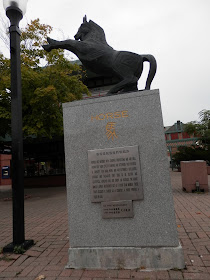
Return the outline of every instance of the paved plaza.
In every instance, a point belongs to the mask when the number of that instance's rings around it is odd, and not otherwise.
[[[181,183],[181,173],[177,172],[171,172],[171,176],[176,215],[177,227],[180,240],[184,250],[186,269],[180,270],[161,271],[151,272],[139,270],[81,270],[65,269],[68,259],[69,238],[68,233],[68,221],[66,195],[66,187],[52,188],[25,189],[25,225],[26,239],[32,239],[36,242],[33,247],[23,254],[4,254],[0,253],[0,280],[6,279],[31,280],[65,280],[69,279],[74,280],[93,280],[136,279],[143,279],[147,280],[154,279],[193,279],[200,280],[205,279],[210,280],[210,194],[183,193]],[[0,187],[0,249],[12,241],[12,213],[11,190],[7,187]],[[209,187],[210,185],[210,175],[209,177]]]

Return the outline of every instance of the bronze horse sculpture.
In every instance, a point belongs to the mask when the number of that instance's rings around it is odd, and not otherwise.
[[[137,83],[143,71],[143,62],[147,60],[150,64],[150,67],[146,83],[145,89],[149,90],[156,71],[156,61],[154,56],[148,54],[146,55],[140,55],[126,51],[117,51],[107,44],[104,31],[101,27],[91,20],[88,23],[86,16],[85,16],[81,25],[78,30],[77,34],[74,36],[75,40],[71,40],[57,41],[47,37],[48,45],[43,45],[44,49],[49,52],[53,49],[57,49],[59,48],[68,50],[74,53],[79,59],[88,71],[89,70],[99,75],[117,77],[119,82],[112,87],[107,94],[108,95],[115,94],[119,92],[125,92],[138,90],[137,87]]]

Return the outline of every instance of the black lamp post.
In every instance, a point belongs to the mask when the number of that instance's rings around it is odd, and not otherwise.
[[[3,0],[3,4],[6,11],[6,14],[9,19],[11,24],[9,29],[10,35],[10,44],[11,66],[11,111],[12,119],[11,123],[12,133],[12,162],[11,166],[12,170],[12,184],[13,206],[13,242],[4,247],[3,250],[5,252],[12,252],[16,246],[20,246],[24,249],[26,249],[32,245],[33,245],[33,240],[25,240],[24,205],[24,173],[23,150],[22,121],[22,103],[21,80],[20,46],[20,34],[19,23],[22,18],[26,10],[27,0]]]

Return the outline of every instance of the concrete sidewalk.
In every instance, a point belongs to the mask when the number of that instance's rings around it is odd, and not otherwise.
[[[173,172],[171,174],[177,222],[177,227],[179,235],[185,254],[186,269],[165,271],[151,272],[136,270],[110,270],[106,271],[98,270],[77,270],[65,269],[68,259],[69,238],[68,235],[66,192],[64,187],[56,188],[30,189],[26,189],[25,194],[25,225],[26,239],[33,239],[36,243],[33,247],[23,254],[0,254],[0,279],[37,280],[45,279],[48,280],[79,280],[128,279],[187,279],[194,279],[199,280],[206,279],[210,279],[210,194],[199,194],[183,193],[181,185],[181,173]],[[12,241],[12,214],[11,191],[0,191],[0,249]]]

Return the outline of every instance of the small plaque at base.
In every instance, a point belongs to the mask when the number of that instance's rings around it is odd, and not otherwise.
[[[107,218],[131,218],[134,216],[133,209],[133,205],[132,200],[125,200],[123,201],[118,201],[102,202],[101,204],[102,214],[102,218],[106,219]]]

